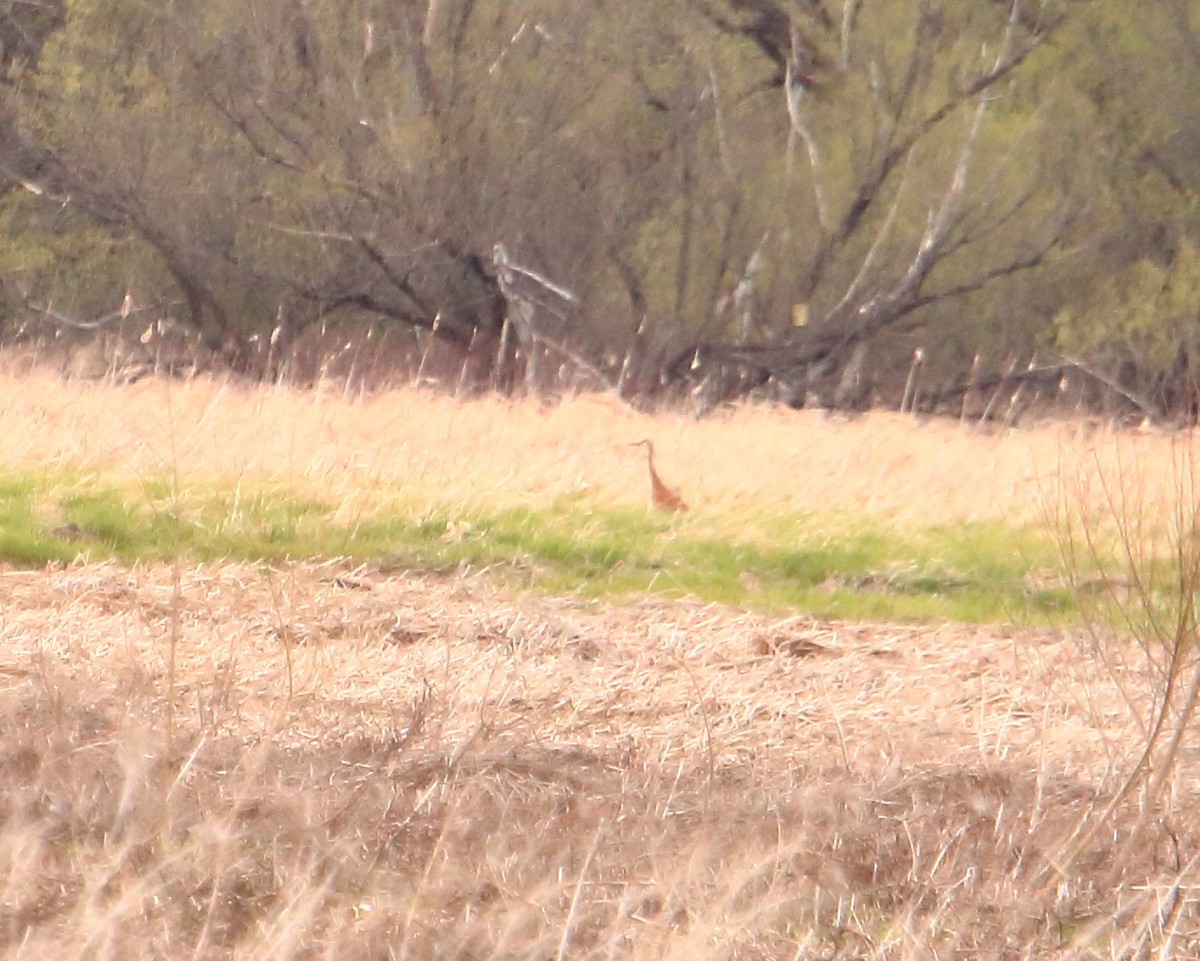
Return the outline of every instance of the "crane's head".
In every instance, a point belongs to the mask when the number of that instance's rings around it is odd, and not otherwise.
[[[628,445],[635,447],[644,446],[651,455],[653,454],[653,445],[651,439],[645,438]]]

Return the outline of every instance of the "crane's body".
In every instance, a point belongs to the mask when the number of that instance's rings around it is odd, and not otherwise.
[[[665,485],[655,470],[653,458],[653,443],[648,439],[643,439],[630,446],[645,446],[647,453],[647,462],[651,491],[651,503],[655,508],[675,512],[685,512],[689,510],[688,506],[680,496]]]

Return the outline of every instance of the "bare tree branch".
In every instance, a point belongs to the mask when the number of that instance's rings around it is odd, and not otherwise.
[[[792,31],[792,53],[785,79],[785,99],[790,128],[787,171],[790,179],[793,164],[792,159],[794,138],[798,136],[804,144],[808,153],[814,202],[819,225],[823,232],[828,230],[828,208],[822,183],[823,177],[820,154],[815,138],[802,118],[800,108],[806,89],[798,79],[801,68],[800,63],[802,55],[800,34],[793,24]]]

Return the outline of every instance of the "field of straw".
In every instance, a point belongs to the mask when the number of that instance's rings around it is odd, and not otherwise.
[[[1086,630],[819,622],[800,616],[768,617],[688,600],[598,601],[515,592],[474,571],[422,573],[321,557],[288,565],[98,563],[0,571],[0,953],[10,958],[630,959],[1199,958],[1200,758],[1185,739],[1158,807],[1118,793],[1143,744],[1155,654],[1108,640],[1104,659]],[[70,383],[28,372],[0,379],[0,465],[131,480],[168,470],[179,484],[254,481],[336,502],[349,515],[398,485],[450,506],[529,504],[576,494],[635,508],[647,498],[639,438],[654,439],[662,472],[703,516],[726,518],[731,531],[764,509],[820,519],[841,512],[875,515],[918,527],[960,517],[1035,524],[1066,502],[1108,503],[1114,475],[1151,502],[1178,492],[1179,439],[1059,425],[1006,434],[880,415],[851,421],[744,407],[701,421],[636,413],[602,397],[556,403],[462,401],[404,390],[367,398],[206,382]]]

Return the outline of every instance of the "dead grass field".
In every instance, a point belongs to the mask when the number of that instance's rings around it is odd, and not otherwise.
[[[1064,631],[841,623],[765,617],[685,600],[602,603],[508,592],[482,576],[430,576],[328,560],[273,569],[243,563],[0,571],[0,954],[15,958],[651,959],[1200,958],[1195,869],[1200,858],[1200,758],[1186,743],[1163,808],[1142,819],[1135,795],[1089,835],[1140,746],[1138,706],[1147,704],[1145,666],[1131,649],[1115,673],[1088,656],[1085,638]],[[1137,464],[1144,485],[1167,484],[1179,441],[1058,426],[1002,436],[884,417],[845,422],[743,408],[704,422],[641,415],[593,398],[548,408],[397,393],[366,400],[211,384],[69,385],[32,374],[0,385],[0,461],[140,475],[168,467],[182,479],[264,477],[356,504],[386,481],[413,484],[452,502],[519,503],[585,489],[633,505],[645,497],[640,459],[623,444],[649,434],[662,451],[662,470],[703,511],[745,522],[757,506],[878,512],[918,525],[955,517],[1038,518],[1056,497],[1095,494],[1108,464]]]
[[[404,390],[350,399],[331,387],[305,392],[282,387],[253,389],[205,379],[184,383],[148,379],[123,388],[104,382],[66,382],[37,370],[0,379],[0,464],[94,468],[135,479],[169,469],[185,484],[200,479],[266,478],[340,502],[349,514],[388,483],[433,492],[443,502],[468,504],[539,504],[554,496],[589,492],[609,503],[634,506],[645,503],[644,452],[627,445],[647,435],[655,440],[661,474],[686,495],[693,508],[742,520],[744,513],[772,506],[807,515],[847,512],[883,515],[916,524],[955,519],[1035,520],[1064,483],[1081,491],[1118,460],[1139,465],[1165,497],[1174,443],[1164,435],[1121,432],[1083,424],[1055,424],[1018,431],[982,431],[950,421],[924,421],[884,413],[846,421],[813,412],[739,406],[699,421],[680,415],[638,413],[604,396],[585,396],[546,406],[533,401],[465,400]]]
[[[104,566],[54,572],[7,572],[0,580],[6,601],[0,648],[5,885],[0,930],[10,957],[623,957],[1057,957],[1074,944],[1083,957],[1107,957],[1125,942],[1162,943],[1161,900],[1198,843],[1192,811],[1200,760],[1190,755],[1173,790],[1180,814],[1151,832],[1151,842],[1113,862],[1111,838],[1091,843],[1079,865],[1054,870],[1070,837],[1111,791],[1135,735],[1119,689],[1063,634],[773,620],[697,604],[650,602],[621,607],[499,593],[482,579],[401,577],[325,564],[275,572],[235,565],[173,571]],[[1193,957],[1197,944],[1177,932],[1176,957]]]

